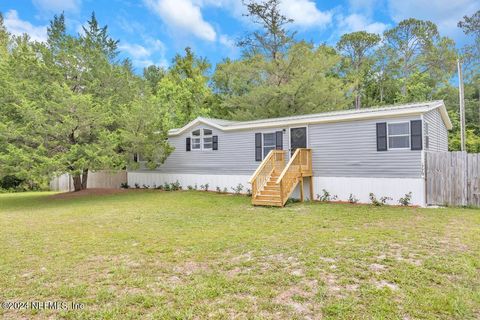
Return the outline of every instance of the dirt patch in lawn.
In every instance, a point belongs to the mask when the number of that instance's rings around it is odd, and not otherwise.
[[[93,188],[91,189],[87,189],[79,191],[71,192],[67,192],[55,194],[50,196],[50,198],[57,199],[69,199],[83,197],[91,196],[108,195],[118,194],[130,192],[137,192],[142,190],[132,189],[103,189]]]

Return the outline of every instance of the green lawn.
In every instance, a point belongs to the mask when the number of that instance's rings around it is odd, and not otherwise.
[[[53,198],[51,193],[0,194],[0,301],[55,301],[84,303],[82,311],[62,311],[0,310],[0,318],[46,318],[59,316],[75,319],[213,318],[328,319],[438,319],[480,319],[480,210],[466,209],[430,209],[358,206],[335,204],[292,204],[283,209],[251,207],[248,197],[198,192],[162,192],[153,190],[124,192],[120,194],[63,199]]]

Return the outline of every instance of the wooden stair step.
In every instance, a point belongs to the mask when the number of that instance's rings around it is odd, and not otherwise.
[[[274,201],[280,201],[280,195],[266,195],[260,194],[254,199],[257,200]]]
[[[260,193],[260,195],[280,195],[280,190],[262,190]]]
[[[256,199],[252,200],[252,202],[254,205],[269,206],[277,206],[282,207],[283,205],[280,200],[276,201],[266,200],[261,200]]]
[[[280,191],[280,187],[278,186],[265,186],[263,190],[278,191]]]

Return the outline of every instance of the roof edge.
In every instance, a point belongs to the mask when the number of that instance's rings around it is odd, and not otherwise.
[[[402,105],[390,108],[386,107],[376,109],[376,108],[363,109],[369,111],[361,112],[348,112],[338,113],[312,114],[309,119],[307,114],[302,118],[297,119],[288,117],[267,119],[262,119],[257,123],[254,121],[240,121],[230,125],[221,125],[214,122],[207,118],[202,117],[198,117],[190,122],[186,125],[180,128],[169,130],[168,136],[176,136],[181,134],[196,125],[202,123],[222,131],[232,131],[243,130],[253,128],[266,128],[270,127],[291,125],[323,123],[377,118],[385,116],[396,116],[418,114],[422,114],[434,110],[438,108],[445,126],[449,131],[453,127],[443,100],[432,101],[423,105],[419,103],[412,106],[401,109]]]

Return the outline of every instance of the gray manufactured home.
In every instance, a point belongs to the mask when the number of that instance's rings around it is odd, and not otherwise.
[[[243,191],[252,190],[258,205],[269,199],[275,201],[279,192],[283,194],[281,206],[287,196],[303,196],[304,181],[306,190],[306,198],[320,194],[325,190],[340,201],[347,201],[351,196],[365,203],[369,202],[369,194],[373,193],[378,197],[390,197],[392,205],[406,194],[412,192],[412,204],[425,206],[425,188],[424,167],[425,151],[448,151],[448,132],[452,126],[443,101],[428,102],[367,109],[356,111],[352,110],[297,116],[249,121],[231,121],[199,117],[183,127],[169,131],[169,142],[175,149],[165,162],[155,170],[142,169],[128,172],[129,185],[135,184],[152,186],[179,181],[182,186],[209,184],[210,189],[226,188],[230,191],[240,184],[244,186]]]

